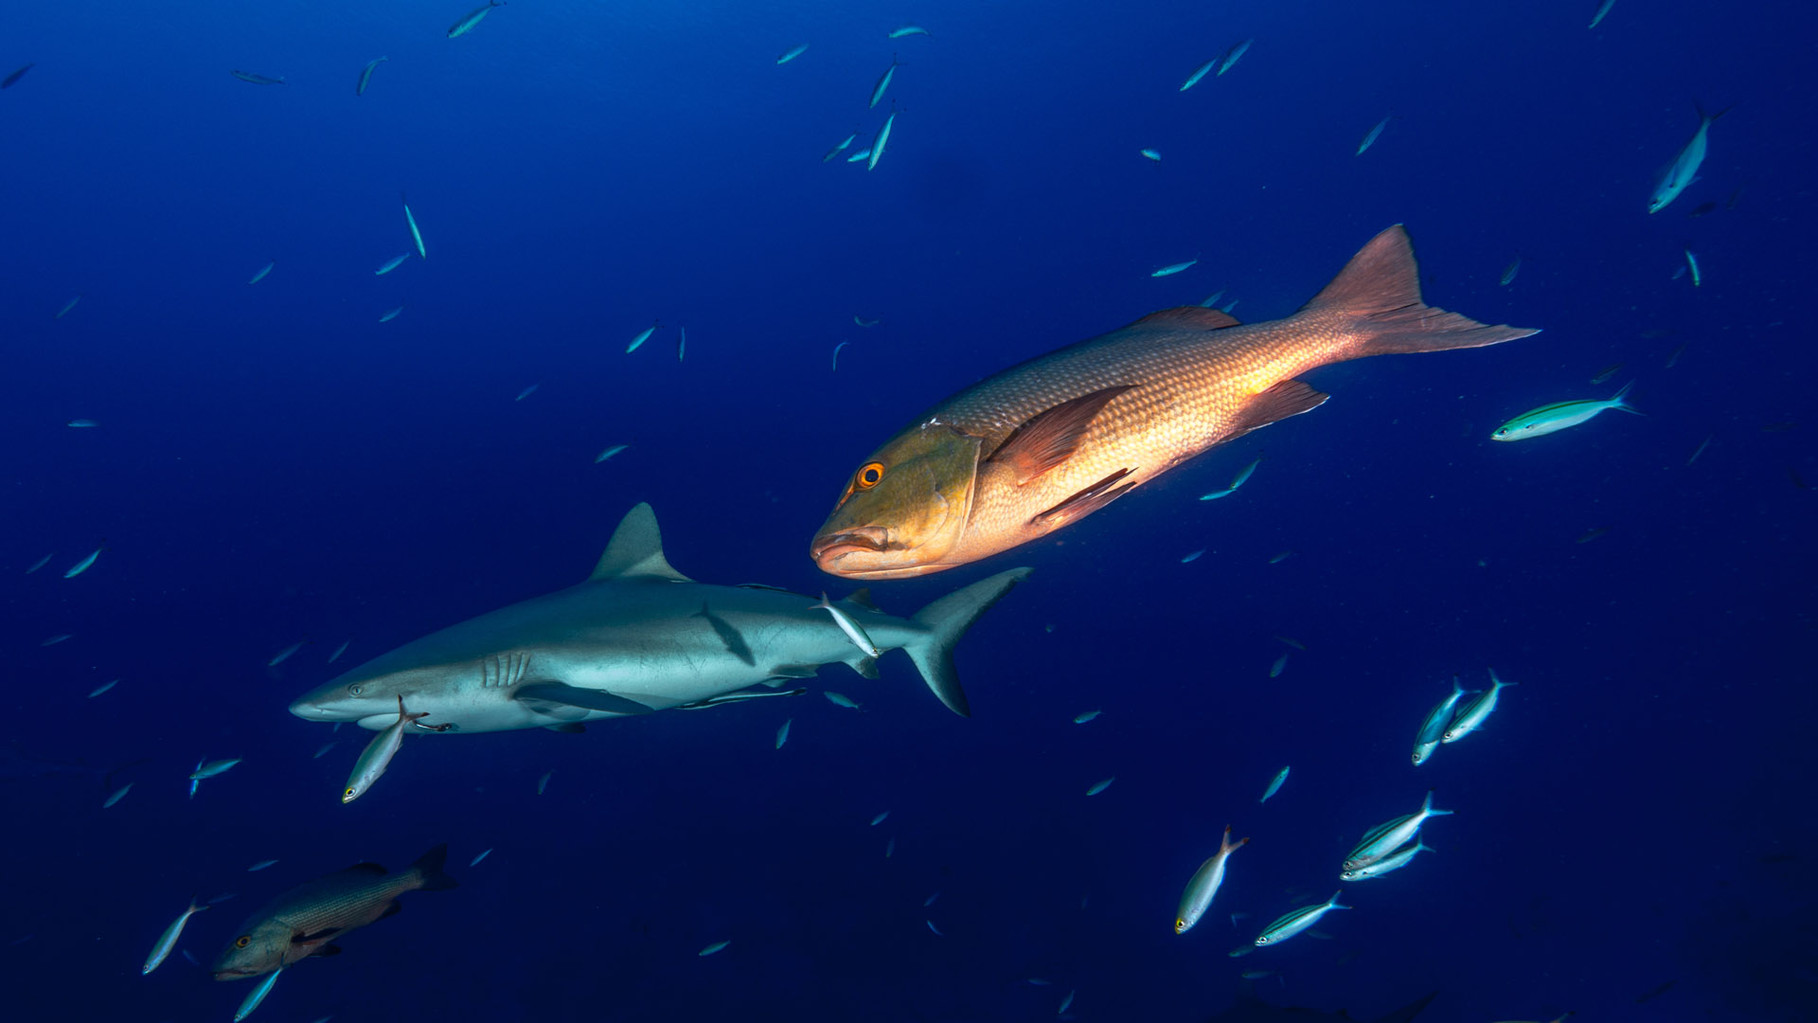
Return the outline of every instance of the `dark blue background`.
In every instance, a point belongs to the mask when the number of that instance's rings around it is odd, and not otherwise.
[[[0,430],[5,740],[20,754],[123,771],[135,790],[105,813],[98,776],[47,775],[4,782],[0,973],[11,1018],[228,1018],[244,993],[177,959],[141,979],[143,954],[192,892],[242,896],[195,919],[182,944],[207,961],[242,914],[283,887],[364,858],[398,867],[445,838],[460,890],[405,897],[406,913],[346,940],[346,956],[289,973],[256,1018],[1046,1020],[1073,988],[1078,1019],[1199,1020],[1227,1004],[1250,968],[1267,998],[1372,1016],[1437,987],[1427,1019],[1808,1019],[1818,1009],[1811,783],[1814,501],[1809,388],[1814,24],[1803,5],[1623,1],[1591,32],[1592,3],[696,4],[514,1],[457,41],[444,36],[469,3],[67,3],[0,6],[0,71],[38,62],[0,101]],[[432,629],[581,579],[631,503],[655,504],[675,566],[701,580],[844,589],[814,569],[805,546],[855,463],[923,406],[1001,367],[1224,287],[1248,321],[1288,315],[1378,229],[1402,221],[1415,237],[1431,303],[1546,333],[1489,350],[1352,363],[1311,374],[1330,404],[1212,454],[1045,543],[961,571],[876,588],[897,613],[1012,563],[1038,569],[960,648],[974,719],[943,711],[899,655],[876,683],[826,671],[867,713],[806,698],[596,726],[583,738],[533,731],[411,742],[383,784],[350,807],[335,799],[363,733],[335,735],[285,714],[286,702],[343,668]],[[1365,828],[1415,808],[1429,785],[1453,815],[1428,826],[1435,856],[1351,890],[1324,932],[1238,961],[1224,955],[1277,913],[1337,888],[1337,863]],[[1455,672],[1480,685],[1487,664],[1517,683],[1484,733],[1410,768],[1412,731]],[[1536,404],[1608,394],[1631,377],[1640,409],[1527,444],[1489,443],[1492,426]],[[1184,938],[1169,933],[1178,891],[1228,822],[1250,836],[1211,915]],[[1693,102],[1723,108],[1700,180],[1661,214],[1645,212],[1655,177],[1697,126]],[[865,99],[895,53],[897,125],[875,172],[820,154],[884,119]],[[430,254],[380,278],[372,268],[409,247],[398,192],[407,189]],[[1177,91],[1193,67],[1251,35],[1256,46],[1229,74]],[[200,755],[247,758],[186,802],[184,775]],[[1232,499],[1197,503],[1266,447],[1265,463]],[[1703,287],[1672,277],[1689,245],[1704,261]],[[1276,680],[1277,633],[1306,642]],[[1284,762],[1294,775],[1267,806],[1255,799]],[[105,537],[108,550],[87,574],[61,575]],[[229,68],[287,77],[272,88],[236,82]],[[366,96],[353,95],[361,65],[385,53]],[[1364,156],[1356,143],[1386,113],[1397,117]],[[632,356],[624,345],[655,318],[666,327]],[[885,39],[912,20],[934,37]]]

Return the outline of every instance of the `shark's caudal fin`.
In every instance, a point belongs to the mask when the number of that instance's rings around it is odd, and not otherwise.
[[[589,579],[593,581],[651,579],[685,582],[691,581],[670,566],[663,553],[660,531],[653,511],[649,503],[639,503],[624,516]]]
[[[964,717],[970,717],[969,703],[959,682],[952,658],[953,648],[973,623],[1000,598],[1030,573],[1031,569],[1017,568],[997,574],[949,594],[931,603],[913,616],[911,621],[929,630],[903,646],[931,690],[949,709]]]
[[[1343,358],[1360,358],[1373,355],[1424,352],[1492,345],[1538,333],[1537,329],[1483,324],[1461,315],[1423,304],[1420,293],[1417,266],[1408,236],[1400,224],[1380,232],[1348,262],[1338,275],[1301,310],[1301,314],[1336,315],[1348,321],[1341,328],[1354,337],[1353,347]]]
[[[415,861],[410,867],[420,876],[419,889],[428,891],[450,889],[458,886],[456,880],[446,874],[444,869],[448,846],[444,843],[433,847]]]

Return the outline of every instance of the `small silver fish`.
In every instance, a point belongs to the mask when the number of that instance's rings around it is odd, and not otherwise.
[[[489,847],[478,854],[470,861],[470,867],[476,866],[493,852],[493,848]]]
[[[1095,719],[1101,715],[1102,711],[1097,709],[1081,712],[1072,719],[1076,725],[1082,725]]]
[[[785,52],[777,57],[775,63],[779,65],[785,64],[797,58],[807,51],[809,47],[809,43],[803,43]]]
[[[408,227],[414,242],[419,257],[426,260],[427,256],[425,244],[417,223],[407,201],[401,192],[401,200]]]
[[[231,76],[250,84],[267,85],[284,84],[284,77],[271,77],[259,74],[235,69],[230,71]]]
[[[616,444],[610,446],[603,450],[594,460],[594,464],[600,464],[610,459],[628,449],[629,444]]]
[[[1253,943],[1256,947],[1278,944],[1312,927],[1328,912],[1339,909],[1350,909],[1337,901],[1342,894],[1341,890],[1324,903],[1292,911],[1277,919],[1261,932]]]
[[[1426,820],[1436,816],[1451,815],[1454,811],[1434,809],[1432,805],[1433,793],[1429,789],[1420,811],[1393,819],[1370,830],[1347,857],[1342,866],[1343,870],[1356,870],[1381,860],[1417,838],[1420,829]]]
[[[65,633],[51,635],[40,643],[41,647],[47,647],[60,644],[73,638],[73,634]]]
[[[828,611],[837,626],[854,645],[869,657],[876,658],[882,656],[882,651],[868,635],[861,624],[846,610],[829,600],[825,591],[823,591],[821,601],[811,606],[810,610],[817,609]]]
[[[539,796],[543,795],[554,772],[550,771],[541,776],[537,784],[537,793]]]
[[[891,811],[887,810],[876,815],[870,822],[870,826],[874,827],[879,825],[890,816]]]
[[[388,61],[388,57],[382,56],[367,63],[360,74],[356,86],[356,96],[362,96],[367,89],[374,72],[379,64]]]
[[[1220,840],[1220,846],[1216,853],[1201,864],[1189,881],[1181,897],[1174,926],[1175,934],[1183,934],[1197,924],[1211,905],[1225,875],[1228,857],[1235,851],[1250,842],[1248,837],[1232,842],[1231,827],[1227,825]]]
[[[1556,403],[1533,409],[1509,420],[1497,428],[1492,435],[1492,440],[1508,442],[1543,436],[1585,423],[1607,409],[1617,409],[1637,415],[1642,414],[1624,400],[1633,385],[1627,383],[1611,398],[1605,401],[1591,400],[1579,400]]]
[[[339,659],[349,646],[351,639],[343,641],[336,649],[332,655],[328,658],[327,663],[332,663]]]
[[[835,691],[823,691],[824,697],[830,702],[842,708],[858,710],[863,710],[859,704],[843,694]]]
[[[412,714],[406,711],[403,696],[397,695],[398,718],[375,735],[357,759],[341,797],[343,804],[350,803],[368,791],[388,769],[390,763],[400,749],[404,732],[412,722],[427,716],[427,712]]]
[[[1283,653],[1272,664],[1269,670],[1269,677],[1273,679],[1279,677],[1285,669],[1285,666],[1291,654]]]
[[[168,926],[162,933],[142,966],[142,975],[147,975],[155,970],[168,956],[173,949],[190,917],[208,908],[208,904],[198,904],[193,896],[186,910]]]
[[[75,308],[83,296],[80,293],[71,299],[55,314],[54,319],[59,320],[63,318]]]
[[[1598,8],[1589,24],[1588,28],[1595,29],[1604,19],[1609,13],[1613,6],[1615,0],[1604,0]]]
[[[929,930],[938,937],[944,937],[944,935],[936,925],[930,920],[925,920],[925,923]]]
[[[645,329],[633,338],[626,348],[626,354],[633,353],[647,341],[652,336],[659,325],[659,322],[653,322],[652,326]]]
[[[104,547],[98,548],[67,570],[64,574],[64,578],[69,579],[82,574],[94,565]]]
[[[227,771],[242,762],[241,758],[210,761],[200,765],[188,776],[190,780],[197,781],[217,776]]]
[[[400,305],[387,311],[380,316],[378,320],[379,323],[385,323],[390,322],[398,317],[403,310],[404,306]]]
[[[513,400],[519,403],[536,392],[541,384],[534,383],[527,386],[520,391]]]
[[[249,279],[247,285],[255,285],[264,279],[272,270],[275,266],[275,259],[268,262]]]
[[[108,809],[120,802],[128,793],[133,786],[133,783],[129,783],[115,791],[107,797],[102,806],[103,809]]]
[[[878,80],[871,95],[868,109],[874,109],[881,100],[893,80],[894,72],[901,65],[893,55],[891,64]]]
[[[385,275],[396,269],[404,263],[408,258],[411,253],[407,252],[398,255],[388,260],[374,271],[375,275]]]
[[[1204,78],[1214,67],[1219,62],[1216,57],[1199,66],[1183,81],[1178,91],[1183,92],[1188,90]]]
[[[1057,1009],[1056,1015],[1064,1015],[1074,1002],[1076,994],[1076,990],[1069,990]]]
[[[1693,286],[1700,287],[1702,282],[1701,266],[1697,257],[1688,247],[1684,252],[1686,263],[1689,270]]]
[[[1460,699],[1466,694],[1459,679],[1455,676],[1453,680],[1453,689],[1450,695],[1432,708],[1423,720],[1418,730],[1412,753],[1412,764],[1418,767],[1426,762],[1443,739],[1444,732]]]
[[[1086,791],[1085,795],[1089,797],[1098,795],[1110,787],[1116,779],[1114,775],[1093,785]]]
[[[308,641],[304,640],[290,645],[277,652],[268,662],[268,667],[274,667],[284,662],[300,650]]]
[[[331,750],[338,744],[338,740],[333,740],[323,745],[313,754],[312,759],[319,759]]]
[[[898,39],[918,35],[931,37],[931,33],[923,27],[915,25],[906,25],[890,31],[886,36],[890,39]]]
[[[840,351],[850,343],[846,341],[842,341],[835,345],[832,355],[832,371],[837,372],[837,364]]]
[[[889,116],[869,152],[867,162],[867,171],[873,171],[880,160],[891,133],[897,113],[893,111]]]
[[[1363,138],[1356,150],[1356,155],[1361,155],[1373,146],[1393,118],[1392,114],[1378,122]]]
[[[1499,285],[1509,287],[1516,278],[1522,266],[1522,257],[1518,254],[1505,268],[1499,278]]]
[[[1480,694],[1461,708],[1443,732],[1443,742],[1450,743],[1460,740],[1480,728],[1497,706],[1500,689],[1519,684],[1503,682],[1491,668],[1489,674],[1492,681],[1492,688]]]
[[[696,955],[700,957],[705,957],[710,956],[725,949],[731,944],[731,940],[720,940],[712,943],[702,948]]]
[[[113,688],[119,683],[120,679],[116,678],[105,683],[96,688],[89,693],[87,698],[93,698],[103,694]]]
[[[1700,125],[1692,137],[1662,174],[1649,201],[1649,213],[1655,213],[1669,205],[1694,181],[1708,151],[1708,133],[1712,124],[1728,110],[1720,111],[1714,115],[1708,115],[1699,107]]]
[[[871,155],[871,147],[867,147],[861,150],[855,151],[852,155],[847,158],[846,162],[850,163],[863,162],[869,159]]]
[[[1290,774],[1291,767],[1284,767],[1274,777],[1267,787],[1258,803],[1265,803],[1280,790]]]
[[[1162,157],[1158,150],[1151,148],[1144,148],[1139,151],[1142,156],[1152,161],[1157,162],[1161,161]]]
[[[277,864],[280,861],[276,859],[268,859],[254,863],[247,868],[247,872],[259,872]]]
[[[98,427],[99,423],[95,420],[83,418],[69,420],[66,427],[79,429],[94,428]]]
[[[1189,552],[1180,559],[1181,564],[1191,563],[1201,557],[1206,551],[1205,547]]]
[[[848,149],[857,138],[856,132],[847,137],[841,142],[827,152],[823,157],[823,163],[829,162],[836,156]]]
[[[487,5],[477,8],[466,15],[450,27],[447,32],[447,37],[453,39],[464,35],[470,31],[486,17],[493,7],[505,5],[503,0],[489,0]]]
[[[283,967],[275,970],[251,992],[238,1008],[233,1018],[235,1023],[240,1023],[256,1009],[268,995],[283,971]]]
[[[1222,57],[1216,74],[1221,76],[1235,66],[1249,50],[1255,41],[1253,37],[1237,43]]]
[[[777,730],[775,738],[775,748],[779,750],[785,745],[788,739],[793,719],[787,719]]]
[[[1354,869],[1341,871],[1341,879],[1348,882],[1379,877],[1404,867],[1420,852],[1433,850],[1417,838],[1415,845],[1406,848],[1373,863]]]
[[[1195,259],[1168,265],[1152,272],[1151,276],[1157,278],[1171,276],[1182,272],[1192,267],[1199,261]]]

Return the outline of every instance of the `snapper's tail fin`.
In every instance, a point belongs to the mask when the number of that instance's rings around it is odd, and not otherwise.
[[[1425,352],[1487,346],[1536,334],[1539,329],[1483,324],[1462,315],[1426,305],[1421,299],[1417,265],[1408,235],[1400,224],[1382,231],[1354,255],[1334,279],[1301,309],[1301,313],[1340,318],[1340,329],[1352,338],[1349,350],[1339,358],[1359,358],[1376,355]]]
[[[969,702],[959,682],[952,658],[953,649],[972,624],[1000,598],[1031,572],[1030,568],[1016,568],[998,574],[965,587],[936,600],[915,614],[910,620],[928,630],[902,647],[915,664],[928,686],[946,707],[963,717],[970,717]]]

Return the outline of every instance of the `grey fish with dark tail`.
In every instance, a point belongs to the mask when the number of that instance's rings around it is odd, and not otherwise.
[[[448,846],[444,844],[433,847],[401,873],[391,874],[377,863],[360,863],[292,888],[253,914],[236,930],[236,935],[218,955],[212,968],[215,979],[224,981],[257,976],[282,969],[311,956],[333,956],[342,950],[331,941],[399,911],[398,897],[406,892],[444,890],[458,886],[443,870]]]
[[[1142,484],[1212,448],[1266,425],[1314,409],[1328,398],[1297,377],[1323,365],[1376,355],[1481,347],[1532,335],[1536,329],[1484,324],[1422,303],[1413,251],[1406,232],[1397,224],[1374,237],[1319,294],[1289,318],[1245,325],[1220,310],[1192,306],[1162,310],[1123,328],[1011,367],[938,403],[861,462],[809,549],[823,572],[870,580],[916,576],[964,565],[1045,536],[1091,514]]]

